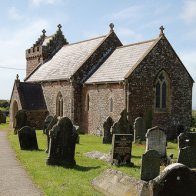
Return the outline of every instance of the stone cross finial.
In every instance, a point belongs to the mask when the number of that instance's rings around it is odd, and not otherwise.
[[[19,79],[19,75],[17,73],[16,78],[17,82]]]
[[[164,27],[162,25],[160,28],[160,32],[159,36],[165,35],[164,34],[163,30],[164,32]]]
[[[114,28],[114,24],[112,23],[111,22],[109,26],[110,28],[110,32],[111,32],[115,31],[113,30]]]
[[[42,30],[43,36],[45,36],[46,30],[44,29]]]
[[[60,23],[57,27],[59,28],[60,31],[62,27],[62,26]]]

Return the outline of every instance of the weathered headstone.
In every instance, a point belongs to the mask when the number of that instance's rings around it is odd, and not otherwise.
[[[70,166],[74,166],[76,163],[74,158],[75,154],[75,147],[77,135],[74,131],[73,125],[71,121],[68,117],[63,117],[56,123],[58,124],[54,125],[49,134],[50,136],[49,153],[48,158],[46,163],[49,165],[55,165]]]
[[[57,122],[58,121],[57,116],[54,116],[54,117],[50,115],[48,115],[45,120],[44,123],[43,131],[45,135],[46,133],[47,139],[47,146],[46,153],[48,153],[49,149],[49,143],[50,139],[49,134],[49,130],[53,129],[52,128]]]
[[[158,151],[161,157],[162,158],[166,157],[166,135],[165,131],[161,129],[158,127],[154,127],[150,129],[149,128],[146,134],[146,151],[150,150],[154,150]]]
[[[17,111],[17,112],[15,116],[16,120],[16,124],[14,128],[16,128],[14,130],[14,134],[17,134],[18,130],[27,125],[27,115],[25,110],[21,110]]]
[[[127,118],[127,111],[125,110],[123,110],[120,115],[121,115],[118,121],[115,123],[114,124],[112,127],[112,134],[131,134],[132,130],[132,128]]]
[[[38,146],[37,141],[35,129],[32,128],[28,126],[25,126],[21,128],[18,132],[18,136],[21,150],[38,150]]]
[[[135,119],[134,126],[134,141],[135,143],[137,139],[139,139],[144,140],[145,138],[146,130],[144,121],[142,117],[138,117]]]
[[[159,175],[160,171],[160,154],[155,150],[149,150],[144,154],[143,153],[142,158],[141,173],[141,180],[148,181],[153,179]]]
[[[0,109],[0,125],[2,123],[6,123],[6,116]]]
[[[133,138],[132,134],[113,134],[112,143],[112,164],[119,165],[128,165],[133,166],[133,163],[131,163],[132,149],[132,142]]]
[[[196,171],[190,169],[184,165],[178,163],[174,163],[166,167],[160,175],[151,181],[150,181],[149,185],[150,195],[161,196],[195,196],[196,194]]]
[[[80,127],[76,125],[73,125],[73,131],[76,136],[77,134],[76,143],[77,144],[81,143],[80,142],[80,140],[79,131]]]
[[[112,137],[111,128],[114,122],[112,118],[109,116],[109,118],[108,116],[106,120],[103,124],[104,134],[103,140],[103,144],[111,144],[112,142]]]
[[[179,153],[177,162],[180,163],[181,163],[191,168],[196,168],[196,132],[188,132],[186,133],[181,133],[178,138],[179,148]]]

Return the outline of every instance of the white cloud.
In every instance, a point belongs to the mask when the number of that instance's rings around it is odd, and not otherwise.
[[[141,41],[143,38],[143,36],[141,34],[137,33],[134,31],[128,28],[120,28],[116,29],[116,32],[119,37],[120,37],[124,44],[125,43],[132,43],[137,41]]]
[[[124,9],[116,13],[111,16],[111,19],[115,20],[119,20],[130,19],[132,20],[140,18],[142,14],[141,15],[143,8],[144,7],[140,6],[135,5],[137,6],[132,6]]]
[[[24,17],[21,15],[20,14],[16,7],[13,6],[9,8],[8,11],[9,18],[13,20],[20,20]]]
[[[194,0],[186,0],[185,2],[184,0],[184,5],[182,13],[182,18],[188,23],[195,22],[196,18],[196,1]]]
[[[46,4],[44,5],[49,4],[54,4],[60,1],[58,0],[30,0],[32,4],[36,6],[40,6],[42,4]]]

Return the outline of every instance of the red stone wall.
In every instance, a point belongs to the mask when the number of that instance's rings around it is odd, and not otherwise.
[[[186,128],[189,128],[191,123],[192,97],[192,81],[188,73],[166,39],[162,38],[149,54],[145,58],[140,64],[132,73],[129,78],[129,84],[130,98],[129,96],[130,113],[129,117],[132,124],[133,124],[135,118],[139,116],[143,116],[146,120],[147,128],[153,126],[158,126],[163,129],[167,130],[168,138],[172,138],[176,133],[176,128],[178,124],[182,125]],[[168,112],[164,113],[160,113],[155,112],[154,107],[154,99],[155,93],[154,82],[156,77],[162,69],[167,72],[170,79],[170,107]]]
[[[82,129],[86,132],[84,133],[96,134],[97,130],[101,130],[104,131],[102,127],[104,122],[109,115],[113,118],[114,121],[118,121],[117,120],[121,112],[125,107],[125,102],[124,85],[122,84],[100,84],[98,85],[86,85],[83,89],[83,94],[82,92],[83,97],[82,102],[83,107],[82,110],[83,124]],[[89,95],[89,111],[86,110],[86,99],[88,93]],[[110,98],[114,99],[113,100],[113,112],[110,112]]]

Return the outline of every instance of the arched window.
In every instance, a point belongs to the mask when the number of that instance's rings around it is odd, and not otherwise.
[[[166,72],[163,69],[158,75],[155,82],[155,111],[160,112],[167,112],[169,108],[170,100],[170,83],[169,78]]]
[[[110,112],[113,112],[113,99],[111,97],[109,101]]]
[[[85,111],[89,111],[89,100],[90,102],[89,94],[86,95],[85,106]]]
[[[61,92],[59,92],[57,96],[56,103],[56,115],[62,117],[63,115],[63,98]]]

